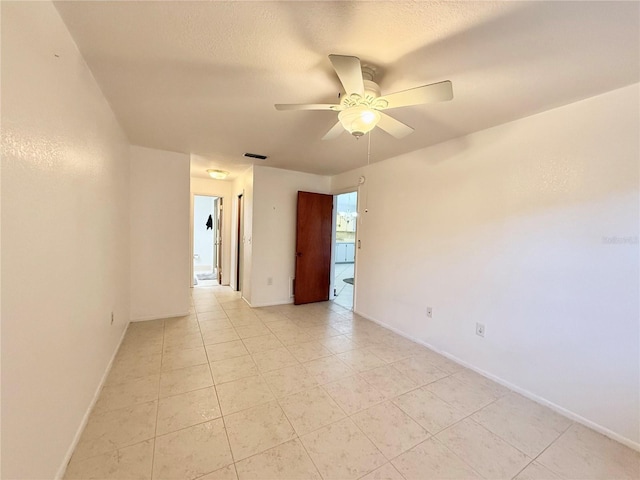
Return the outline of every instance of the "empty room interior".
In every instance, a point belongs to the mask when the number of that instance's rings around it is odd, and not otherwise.
[[[640,1],[307,1],[1,1],[1,41],[1,478],[6,479],[366,480],[487,479],[640,479]]]

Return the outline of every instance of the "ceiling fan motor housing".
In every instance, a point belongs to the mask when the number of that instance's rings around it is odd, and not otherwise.
[[[352,93],[343,97],[341,103],[343,109],[339,114],[339,119],[344,128],[354,136],[358,138],[373,129],[380,119],[379,108],[383,108],[387,106],[387,102],[383,100],[379,99],[380,93],[380,87],[373,81],[365,78],[363,81],[364,85],[364,90],[363,95],[356,93]],[[363,67],[363,74],[366,72]]]

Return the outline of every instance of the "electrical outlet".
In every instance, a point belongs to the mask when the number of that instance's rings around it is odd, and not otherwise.
[[[114,321],[114,314],[115,313],[111,312],[111,319],[110,324],[112,325]]]
[[[268,277],[267,280],[267,285],[273,285],[273,279],[272,277]]]
[[[481,323],[476,323],[476,335],[483,337],[485,336],[485,325]]]
[[[426,314],[427,312],[427,317],[429,318],[433,318],[432,315],[432,309],[431,307],[427,307]]]

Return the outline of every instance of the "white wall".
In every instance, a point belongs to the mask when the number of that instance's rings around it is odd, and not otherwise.
[[[639,256],[639,86],[635,85],[379,163],[334,177],[334,192],[355,183],[362,173],[367,181],[360,189],[359,238],[362,242],[357,265],[357,311],[431,345],[513,385],[569,411],[637,446],[640,439]],[[475,335],[476,321],[486,324],[485,339]],[[432,306],[434,319],[426,319],[426,306]]]
[[[190,234],[189,230],[190,206],[190,162],[189,155],[140,147],[131,147],[131,205],[130,209],[131,227],[131,321],[186,315],[189,309],[190,265]]]
[[[190,181],[191,189],[191,196],[196,195],[209,195],[219,197],[223,199],[222,258],[222,285],[229,285],[230,281],[231,265],[231,257],[232,245],[231,234],[233,213],[232,209],[233,205],[232,188],[233,183],[229,181],[191,177]]]
[[[2,113],[2,461],[2,479],[50,479],[59,475],[129,319],[129,197],[128,144],[113,114],[53,5],[48,2],[2,2]],[[111,311],[116,319],[111,325]]]
[[[252,306],[272,305],[293,302],[290,296],[289,279],[295,275],[295,256],[297,191],[306,191],[327,194],[330,190],[330,177],[259,166],[254,166],[253,244],[252,274],[252,292],[250,302]],[[268,284],[268,278],[272,278],[272,285]]]

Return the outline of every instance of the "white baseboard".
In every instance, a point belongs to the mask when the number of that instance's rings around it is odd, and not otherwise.
[[[383,327],[399,335],[423,346],[493,381],[535,402],[547,407],[564,416],[576,422],[594,430],[636,451],[640,451],[640,444],[586,418],[572,411],[565,408],[499,377],[483,370],[447,352],[441,350],[420,339],[415,338],[396,328],[374,318],[368,315],[354,310],[354,313]]]
[[[102,377],[96,389],[93,397],[86,411],[64,458],[62,463],[55,476],[55,480],[59,480],[63,478],[69,462],[85,428],[89,418],[90,414],[94,407],[110,372],[115,358],[129,327],[130,322],[123,331],[121,336]]]
[[[160,314],[155,314],[144,316],[133,318],[129,322],[137,322],[153,320],[161,319],[179,317],[192,315],[188,310],[184,311]]]
[[[293,304],[293,299],[285,299],[287,300],[283,300],[274,302],[270,302],[255,304],[251,304],[247,302],[252,308],[258,308],[272,306],[285,305],[289,304]]]

